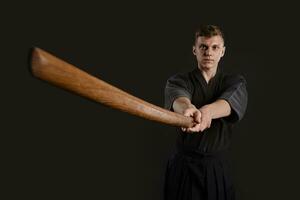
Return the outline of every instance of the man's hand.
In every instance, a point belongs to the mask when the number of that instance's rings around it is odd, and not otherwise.
[[[197,132],[201,132],[210,127],[213,115],[213,110],[218,108],[214,107],[214,102],[213,104],[209,104],[202,107],[198,110],[191,102],[189,98],[183,97],[179,97],[174,101],[173,106],[174,111],[178,113],[182,114],[185,116],[192,117],[194,120],[195,124],[194,126],[190,128],[186,128],[182,127],[183,132],[190,132],[188,133]],[[218,101],[217,106],[223,103]]]
[[[199,126],[200,126],[199,128],[201,132],[208,128],[210,128],[212,120],[212,116],[211,111],[209,107],[209,106],[206,105],[202,107],[198,110],[201,112],[201,122]]]
[[[212,120],[212,118],[210,110],[208,106],[203,106],[198,110],[197,108],[193,107],[187,108],[183,113],[184,116],[192,117],[196,123],[192,128],[183,128],[181,129],[185,132],[191,133],[196,132],[203,132],[205,129],[210,128]]]
[[[182,130],[186,132],[198,132],[203,131],[211,126],[212,119],[217,119],[223,117],[229,116],[231,113],[231,108],[229,104],[226,100],[220,99],[219,99],[214,102],[210,104],[205,105],[198,110],[191,102],[188,98],[184,97],[179,97],[174,101],[173,106],[174,111],[177,113],[183,114],[185,116],[192,117],[196,123],[192,128],[183,128],[182,126]]]
[[[195,132],[199,132],[200,130],[201,116],[201,112],[194,106],[190,106],[190,107],[185,110],[184,109],[183,115],[185,116],[192,117],[196,123],[193,127],[189,128],[186,128],[182,127],[182,129],[184,132],[188,132],[190,133]]]

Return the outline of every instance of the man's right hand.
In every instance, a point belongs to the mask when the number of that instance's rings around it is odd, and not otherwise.
[[[190,107],[184,110],[183,113],[184,116],[191,117],[193,118],[195,123],[196,123],[193,127],[189,128],[187,128],[181,127],[182,131],[190,133],[197,132],[199,132],[201,129],[201,124],[200,126],[201,120],[201,112],[194,106],[190,106]]]
[[[194,126],[190,128],[186,128],[182,127],[182,129],[184,132],[188,132],[190,133],[194,132],[198,132],[201,130],[201,126],[200,126],[202,115],[200,111],[195,107],[187,97],[178,97],[173,103],[173,108],[174,112],[181,114],[185,116],[192,117],[194,120],[195,124]]]

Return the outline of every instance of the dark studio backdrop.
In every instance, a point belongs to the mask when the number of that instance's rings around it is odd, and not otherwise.
[[[299,80],[298,76],[299,68],[298,64],[299,34],[296,21],[298,14],[294,5],[274,3],[265,5],[241,3],[236,4],[195,2],[191,3],[140,3],[119,2],[103,3],[50,2],[32,1],[6,4],[1,14],[2,62],[2,94],[1,98],[3,150],[2,171],[4,190],[11,200],[18,196],[34,199],[68,199],[72,198],[89,199],[162,199],[163,176],[167,161],[174,148],[176,136],[173,127],[145,120],[95,103],[55,87],[32,77],[28,69],[28,56],[30,47],[37,46],[97,77],[132,94],[156,105],[163,106],[163,93],[167,78],[176,73],[190,70],[196,65],[192,52],[193,33],[198,24],[217,24],[224,30],[226,39],[226,53],[221,63],[225,70],[243,74],[248,83],[249,101],[247,113],[242,121],[236,126],[230,152],[235,183],[239,199],[247,200],[282,199],[298,199],[299,168],[298,155],[299,149],[298,111],[297,100]]]

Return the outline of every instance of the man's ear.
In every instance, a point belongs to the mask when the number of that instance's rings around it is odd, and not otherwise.
[[[196,54],[196,49],[194,45],[193,44],[192,51],[195,56]]]
[[[223,57],[225,53],[226,47],[224,45],[222,52],[221,57]]]

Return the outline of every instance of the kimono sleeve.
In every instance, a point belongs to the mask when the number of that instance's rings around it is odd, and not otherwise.
[[[189,99],[193,98],[192,97],[192,85],[188,76],[188,74],[176,74],[168,79],[165,87],[164,96],[164,107],[169,110],[173,110],[172,107],[174,100],[179,97],[186,97]]]
[[[229,104],[231,108],[231,114],[226,119],[232,123],[240,121],[243,117],[245,113],[247,107],[248,99],[248,95],[246,87],[246,81],[244,77],[240,75],[229,75],[224,78],[224,80],[222,84],[222,92],[219,98],[219,99],[223,99],[227,101]]]

